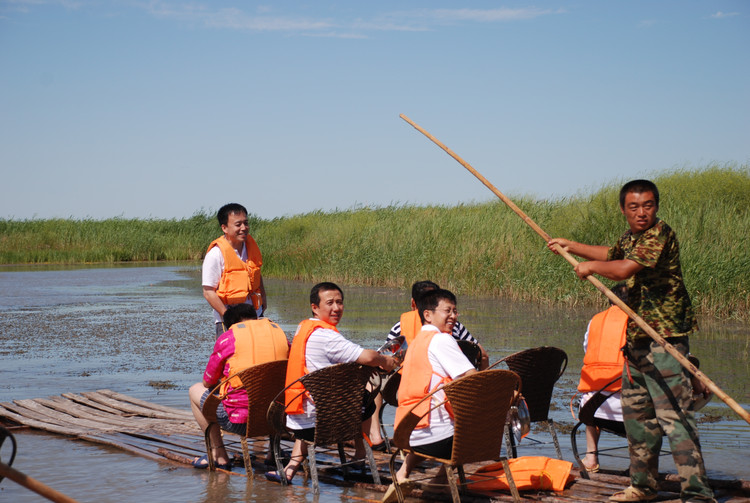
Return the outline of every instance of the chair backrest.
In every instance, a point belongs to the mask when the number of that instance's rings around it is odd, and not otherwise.
[[[481,350],[478,344],[470,341],[464,340],[459,340],[457,342],[461,350],[473,366],[478,369],[481,362],[482,355],[481,354]]]
[[[453,451],[451,460],[443,460],[454,465],[497,459],[501,450],[506,419],[516,390],[520,388],[521,381],[518,375],[509,370],[484,370],[453,381],[442,387],[452,408],[454,416],[454,428]],[[412,413],[407,413],[395,428],[393,438],[393,444],[400,448],[409,448],[409,436],[421,418]]]
[[[392,406],[398,406],[397,395],[398,389],[400,385],[401,379],[401,375],[398,371],[394,371],[385,383],[381,390],[381,394],[385,403]]]
[[[316,416],[315,437],[315,445],[327,445],[360,438],[362,434],[361,426],[365,392],[365,388],[375,368],[354,363],[347,363],[333,365],[307,374],[300,379],[315,405]]]
[[[446,385],[444,391],[453,410],[454,418],[454,437],[451,464],[455,465],[497,459],[501,449],[506,418],[513,399],[514,393],[521,385],[521,379],[515,372],[504,370],[485,370],[456,380]]]
[[[568,358],[564,350],[558,348],[545,346],[517,352],[502,359],[507,365],[509,369],[516,373],[521,379],[523,389],[522,393],[528,406],[531,422],[544,421],[548,420],[550,403],[554,386],[566,369]]]
[[[284,388],[287,364],[287,360],[278,360],[255,365],[239,373],[238,375],[247,394],[248,400],[248,408],[247,437],[265,436],[271,434],[272,430],[266,419],[267,411],[271,403],[280,391]]]

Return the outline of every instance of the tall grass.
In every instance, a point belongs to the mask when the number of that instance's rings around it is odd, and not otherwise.
[[[251,217],[251,229],[263,252],[265,276],[310,281],[330,280],[348,284],[375,285],[409,288],[414,280],[429,278],[460,294],[474,294],[568,305],[603,304],[603,297],[586,282],[578,280],[567,262],[549,252],[543,240],[500,201],[491,203],[440,207],[395,206],[327,212],[317,211],[301,215],[265,220]],[[685,280],[699,311],[705,316],[750,320],[750,209],[750,166],[713,165],[698,169],[676,170],[652,176],[662,192],[659,214],[676,232],[680,241]],[[220,231],[213,215],[199,214],[185,220],[58,220],[0,221],[0,263],[36,263],[111,262],[133,260],[197,260]],[[583,242],[610,246],[627,227],[617,203],[619,181],[589,193],[558,200],[539,200],[528,197],[513,198],[517,205],[551,235]]]

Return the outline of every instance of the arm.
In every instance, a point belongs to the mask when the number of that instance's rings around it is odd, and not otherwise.
[[[260,289],[262,305],[262,311],[264,317],[267,309],[267,302],[266,293],[264,285],[262,276],[261,275],[260,285]]]
[[[478,372],[476,369],[471,369],[456,377],[456,379],[474,374]]]
[[[216,288],[208,286],[203,286],[203,295],[211,307],[217,311],[222,317],[225,312],[227,307],[223,303],[219,298],[216,292]]]
[[[561,247],[567,252],[587,260],[605,261],[607,257],[607,253],[610,247],[605,246],[589,245],[561,238],[553,238],[548,243],[548,247],[553,253],[558,254],[558,251],[556,250],[554,245],[558,245]]]
[[[644,268],[644,266],[630,259],[623,259],[610,261],[602,260],[594,260],[581,262],[575,266],[575,271],[580,279],[585,279],[592,274],[596,274],[615,281],[621,281],[631,277]]]
[[[391,356],[384,356],[374,350],[368,349],[364,349],[356,361],[356,362],[363,365],[380,367],[387,372],[391,371],[396,365],[395,359]]]
[[[482,344],[478,344],[481,354],[481,359],[479,367],[480,370],[483,370],[489,367],[489,358],[488,354],[485,350],[481,345]]]

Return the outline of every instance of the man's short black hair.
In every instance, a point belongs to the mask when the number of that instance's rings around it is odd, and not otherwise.
[[[225,205],[220,208],[217,214],[217,218],[221,226],[227,225],[229,215],[233,213],[242,214],[248,215],[248,213],[245,207],[240,204],[236,203],[230,203]]]
[[[626,195],[629,193],[637,193],[652,192],[654,196],[657,209],[659,206],[659,193],[658,189],[654,183],[648,180],[642,179],[629,181],[622,187],[619,195],[620,207],[624,209]]]
[[[422,295],[419,300],[415,301],[422,324],[425,324],[424,311],[429,310],[433,310],[437,308],[441,300],[447,301],[455,305],[457,302],[455,295],[451,292],[447,290],[438,288],[427,292]]]
[[[439,289],[439,287],[435,282],[427,280],[415,282],[412,287],[411,295],[412,293],[412,298],[416,303],[419,298],[429,291]]]
[[[223,316],[224,327],[228,329],[233,325],[242,321],[249,320],[253,320],[257,319],[257,313],[254,307],[250,304],[243,303],[241,304],[232,305],[228,307]]]
[[[335,290],[340,291],[343,300],[344,293],[339,286],[334,283],[330,282],[322,282],[317,284],[311,289],[310,298],[310,303],[315,305],[319,305],[320,301],[320,292]]]

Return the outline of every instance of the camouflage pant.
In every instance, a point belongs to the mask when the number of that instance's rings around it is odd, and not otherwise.
[[[667,435],[672,453],[681,481],[681,499],[686,500],[711,500],[714,496],[709,486],[704,466],[693,412],[689,410],[692,397],[692,388],[688,373],[675,358],[655,341],[648,345],[628,345],[629,378],[626,369],[623,374],[622,403],[624,422],[629,444],[631,485],[647,491],[657,491],[658,459],[662,444],[663,435]],[[688,353],[688,337],[679,337],[669,341],[683,356]]]

